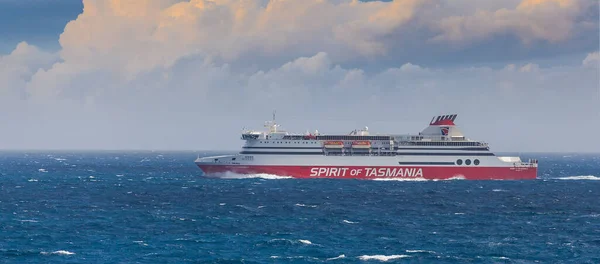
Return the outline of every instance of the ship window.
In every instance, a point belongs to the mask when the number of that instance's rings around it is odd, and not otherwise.
[[[471,160],[470,159],[466,159],[465,162],[466,165],[470,165],[471,164]]]
[[[237,158],[232,158],[232,161],[235,161],[236,159]]]
[[[479,165],[480,163],[481,162],[477,159],[474,160],[474,165]]]
[[[456,162],[457,165],[462,165],[462,163],[463,163],[461,159],[458,159]]]

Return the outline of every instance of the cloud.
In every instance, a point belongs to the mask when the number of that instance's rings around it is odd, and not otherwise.
[[[460,114],[459,122],[470,137],[489,141],[496,151],[529,150],[546,151],[559,150],[563,151],[584,150],[592,151],[598,140],[593,137],[582,143],[556,139],[551,147],[545,143],[552,135],[539,134],[552,124],[553,135],[564,135],[577,131],[590,131],[597,127],[598,108],[597,70],[583,66],[543,68],[531,63],[511,65],[501,69],[484,67],[429,68],[408,63],[399,67],[370,74],[356,68],[346,68],[334,63],[327,53],[322,52],[309,57],[302,57],[266,71],[259,70],[249,74],[235,72],[228,65],[215,63],[201,57],[178,61],[170,68],[152,71],[126,82],[118,82],[119,78],[99,72],[80,76],[64,89],[74,91],[70,96],[63,96],[49,104],[29,103],[28,108],[36,110],[19,117],[24,133],[13,135],[5,146],[36,148],[77,148],[83,146],[88,148],[129,149],[141,148],[164,149],[236,149],[240,143],[236,141],[240,127],[257,127],[276,108],[281,123],[292,132],[303,132],[307,129],[330,133],[345,133],[352,129],[366,125],[381,133],[417,133],[433,115],[452,112]],[[84,89],[81,99],[74,92],[76,88]]]
[[[597,50],[596,52],[590,53],[589,53],[583,61],[582,64],[587,67],[598,67],[600,62],[600,54]]]
[[[405,60],[400,65],[407,62],[417,63],[423,57],[430,56],[432,52],[442,58],[456,53],[455,45],[465,48],[484,42],[493,42],[501,35],[515,35],[527,44],[537,40],[552,42],[551,47],[562,49],[582,35],[598,36],[598,15],[589,12],[597,2],[584,0],[562,1],[524,1],[514,7],[514,1],[484,1],[474,9],[472,2],[428,0],[398,0],[390,2],[365,2],[345,0],[331,1],[314,0],[298,1],[198,0],[182,1],[110,1],[84,0],[84,13],[68,24],[60,38],[62,58],[69,63],[78,64],[77,68],[98,67],[113,69],[128,78],[156,67],[168,67],[178,60],[190,56],[207,56],[224,62],[258,67],[264,70],[301,56],[311,56],[319,52],[325,52],[336,62],[362,63],[389,58]],[[583,46],[570,52],[579,52],[589,47]],[[461,60],[474,60],[465,55]],[[523,46],[532,49],[539,47]]]
[[[584,0],[523,0],[515,9],[503,8],[493,11],[481,10],[468,15],[444,17],[438,24],[442,32],[432,40],[462,44],[477,41],[481,41],[497,34],[515,34],[523,43],[530,44],[537,40],[547,41],[553,43],[567,40],[579,31],[587,31],[597,27],[597,16],[583,16],[588,10],[599,7],[597,2]]]
[[[33,46],[25,42],[20,42],[11,53],[5,56],[0,56],[0,102],[7,103],[16,100],[22,100],[26,98],[25,87],[26,83],[35,75],[37,71],[50,68],[52,64],[59,60],[58,55],[44,52]]]
[[[276,108],[281,122],[292,131],[319,130],[323,132],[344,133],[365,125],[382,133],[417,133],[434,114],[459,113],[465,132],[477,139],[487,140],[501,150],[595,150],[591,146],[600,145],[596,137],[582,143],[556,139],[553,135],[599,130],[598,117],[598,77],[596,52],[574,65],[549,66],[534,60],[502,62],[503,52],[482,64],[474,65],[478,58],[455,52],[457,43],[468,53],[473,51],[469,46],[482,41],[494,42],[497,34],[513,34],[524,42],[544,40],[557,49],[579,41],[576,36],[598,25],[581,18],[583,2],[555,1],[513,1],[503,6],[496,1],[482,1],[479,11],[469,2],[412,1],[375,2],[306,0],[240,1],[226,0],[157,1],[102,1],[84,0],[84,13],[67,24],[60,38],[62,49],[55,55],[22,42],[12,53],[0,58],[0,91],[11,106],[4,104],[0,108],[14,114],[0,118],[15,127],[0,138],[0,145],[10,148],[196,149],[237,149],[239,128],[259,125]],[[460,63],[445,65],[421,63],[422,57],[435,61],[446,56],[459,56]],[[561,125],[553,127],[551,136],[545,131],[559,120]],[[547,14],[558,16],[555,22],[547,22]],[[584,44],[575,54],[590,52]],[[508,19],[511,23],[501,24],[498,20]],[[484,22],[482,14],[492,15]],[[495,47],[485,52],[493,55]],[[549,50],[548,57],[557,55]]]

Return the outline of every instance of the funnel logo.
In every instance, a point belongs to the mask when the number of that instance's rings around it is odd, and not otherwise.
[[[447,136],[449,131],[449,128],[447,127],[441,127],[441,131],[442,135]]]

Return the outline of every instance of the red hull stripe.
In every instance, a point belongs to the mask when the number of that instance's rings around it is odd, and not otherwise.
[[[461,178],[469,180],[511,180],[536,179],[537,171],[537,167],[467,167],[455,166],[451,167],[417,166],[385,166],[373,167],[351,166],[335,167],[337,166],[255,166],[233,165],[198,165],[204,173],[209,174],[231,172],[241,174],[269,174],[281,176],[290,176],[296,178],[354,178],[363,179],[386,178],[419,179],[444,179]]]

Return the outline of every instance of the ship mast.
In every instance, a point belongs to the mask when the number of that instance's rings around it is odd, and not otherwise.
[[[266,122],[265,127],[269,127],[269,132],[271,133],[275,133],[277,132],[276,115],[276,110],[274,110],[272,114],[272,121],[269,122],[269,121]]]

